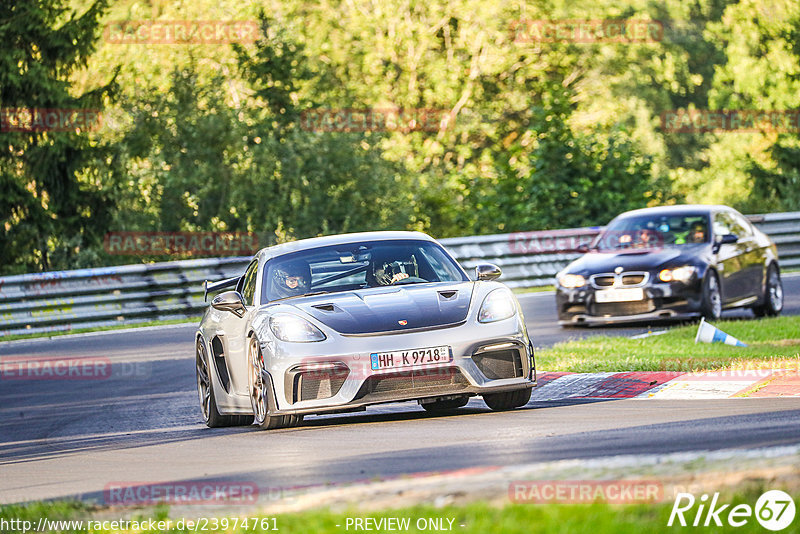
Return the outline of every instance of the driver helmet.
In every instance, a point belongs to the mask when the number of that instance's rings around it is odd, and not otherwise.
[[[272,285],[275,298],[284,298],[292,296],[301,295],[307,293],[310,287],[310,269],[307,263],[301,260],[292,261],[280,264],[274,268]]]

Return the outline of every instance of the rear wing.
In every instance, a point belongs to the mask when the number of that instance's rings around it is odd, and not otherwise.
[[[239,276],[231,278],[222,280],[214,282],[210,282],[206,279],[203,284],[204,290],[204,303],[207,299],[207,295],[211,292],[219,291],[223,289],[235,286],[238,282],[240,278]]]

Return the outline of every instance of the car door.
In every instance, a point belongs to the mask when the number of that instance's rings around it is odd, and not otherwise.
[[[744,285],[743,290],[743,298],[752,297],[760,297],[762,290],[762,282],[765,275],[766,256],[767,252],[759,242],[751,223],[746,218],[736,211],[730,212],[734,225],[731,229],[740,237],[737,244],[741,245],[742,253],[742,264],[743,272],[741,281]]]
[[[226,353],[226,360],[231,380],[231,393],[242,394],[247,394],[248,384],[248,347],[247,336],[253,312],[257,307],[255,302],[259,263],[257,257],[250,264],[237,285],[236,289],[242,296],[246,310],[241,318],[234,313],[225,312],[220,319],[220,324],[224,337],[223,343]]]
[[[724,305],[732,303],[743,298],[746,294],[745,288],[742,288],[744,274],[743,254],[744,248],[740,243],[718,243],[722,236],[734,233],[734,221],[730,213],[726,211],[720,211],[713,214],[713,232],[714,246],[716,250],[716,263],[720,280],[722,300]]]

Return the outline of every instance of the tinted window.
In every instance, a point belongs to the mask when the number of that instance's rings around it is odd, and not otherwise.
[[[595,241],[592,247],[602,250],[614,250],[632,248],[656,248],[666,246],[678,246],[709,242],[708,217],[705,213],[672,215],[668,214],[658,214],[623,217],[612,221],[603,233]]]
[[[336,245],[311,249],[274,258],[266,263],[262,289],[262,302],[319,292],[334,292],[373,287],[433,282],[468,281],[463,272],[438,244],[426,241],[408,240],[393,240]]]
[[[733,221],[730,215],[726,212],[715,213],[714,220],[714,232],[715,236],[720,236],[729,234],[733,233]]]
[[[243,278],[242,289],[241,291],[245,304],[249,306],[254,304],[254,300],[257,274],[257,261],[253,261],[250,265]]]
[[[732,229],[734,233],[740,237],[748,237],[753,234],[751,224],[741,215],[735,212],[730,212],[733,220],[733,225]]]

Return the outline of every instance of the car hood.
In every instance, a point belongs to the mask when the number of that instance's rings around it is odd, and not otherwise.
[[[456,283],[432,283],[365,289],[310,297],[291,304],[341,334],[364,334],[442,326],[466,321],[474,286],[473,282]]]
[[[709,246],[703,244],[678,247],[653,249],[638,249],[611,252],[605,251],[589,252],[569,265],[566,272],[585,275],[606,272],[613,272],[618,267],[622,267],[624,271],[639,270],[646,271],[686,264],[694,264],[705,259]]]

